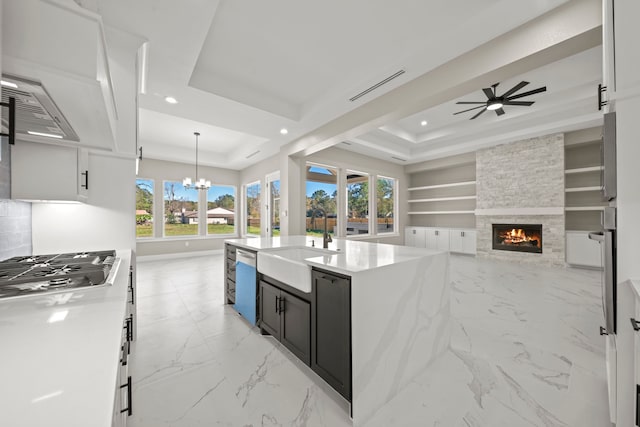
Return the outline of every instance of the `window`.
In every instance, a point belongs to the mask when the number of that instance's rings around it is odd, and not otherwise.
[[[319,208],[325,210],[327,217],[327,231],[331,234],[335,234],[337,215],[337,169],[332,167],[311,164],[307,164],[306,171],[306,234],[312,236],[317,236],[321,237],[323,232],[324,219],[319,215],[312,217],[314,209]]]
[[[207,192],[207,234],[235,234],[235,197],[236,191],[235,187],[229,186],[211,186]]]
[[[351,171],[347,171],[347,210],[346,235],[360,235],[369,233],[369,179],[368,175],[362,173]]]
[[[271,236],[280,236],[280,179],[269,180],[270,196],[269,206],[270,212],[270,218],[271,224],[270,228]]]
[[[376,188],[377,229],[377,234],[392,233],[395,231],[394,223],[395,211],[395,195],[396,179],[384,177],[379,176],[377,179]]]
[[[245,189],[246,197],[246,234],[255,235],[261,235],[261,225],[260,221],[261,211],[260,199],[261,189],[260,182],[257,182],[246,185]]]
[[[164,181],[164,236],[173,236],[198,235],[198,204],[199,190],[190,189],[186,190],[180,182]]]
[[[153,237],[153,203],[154,181],[150,179],[136,179],[136,238]]]

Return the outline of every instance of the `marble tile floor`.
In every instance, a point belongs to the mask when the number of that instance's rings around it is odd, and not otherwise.
[[[604,341],[597,332],[603,320],[600,296],[600,271],[520,265],[453,255],[451,261],[453,331],[451,349],[375,415],[366,427],[399,426],[459,427],[534,426],[609,427],[604,362]],[[174,426],[317,426],[338,427],[351,425],[343,401],[309,369],[271,338],[262,336],[223,302],[223,255],[138,263],[138,340],[133,347],[130,369],[134,382],[134,413],[129,422],[131,427]]]

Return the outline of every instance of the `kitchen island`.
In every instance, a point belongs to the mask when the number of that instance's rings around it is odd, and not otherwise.
[[[393,398],[418,374],[447,349],[450,340],[449,263],[448,253],[410,247],[370,243],[355,240],[336,239],[328,245],[328,251],[303,259],[317,273],[348,279],[350,327],[350,388],[348,393],[340,392],[350,400],[353,423],[357,426],[364,425],[371,416]],[[260,254],[274,253],[284,248],[322,247],[322,239],[305,236],[288,236],[275,238],[255,238],[226,240],[228,247],[247,249],[258,253],[257,269],[261,288],[264,282],[279,284],[260,274]],[[318,282],[315,278],[313,288],[308,298],[311,303],[311,318],[316,319],[315,307]],[[312,321],[312,344],[323,342],[313,338],[315,331]],[[289,288],[281,284],[284,292]],[[311,356],[311,368],[315,364]],[[335,283],[333,278],[327,283]]]

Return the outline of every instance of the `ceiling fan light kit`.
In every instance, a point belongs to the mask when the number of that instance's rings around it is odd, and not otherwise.
[[[516,101],[514,100],[546,91],[546,86],[542,87],[526,92],[515,94],[530,82],[522,81],[498,97],[496,89],[499,83],[493,84],[491,88],[483,88],[482,90],[487,98],[487,101],[460,101],[455,104],[469,105],[478,104],[480,105],[454,113],[455,115],[474,110],[482,109],[469,119],[472,120],[476,118],[486,111],[495,111],[498,116],[505,114],[503,106],[530,106],[534,104],[534,101]]]

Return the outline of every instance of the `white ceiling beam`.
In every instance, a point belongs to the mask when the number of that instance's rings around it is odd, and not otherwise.
[[[438,67],[427,73],[324,125],[283,147],[288,155],[303,156],[315,153],[345,140],[351,139],[391,122],[464,95],[478,88],[496,81],[502,81],[601,44],[602,38],[601,34],[602,14],[600,2],[595,0],[569,2]]]

